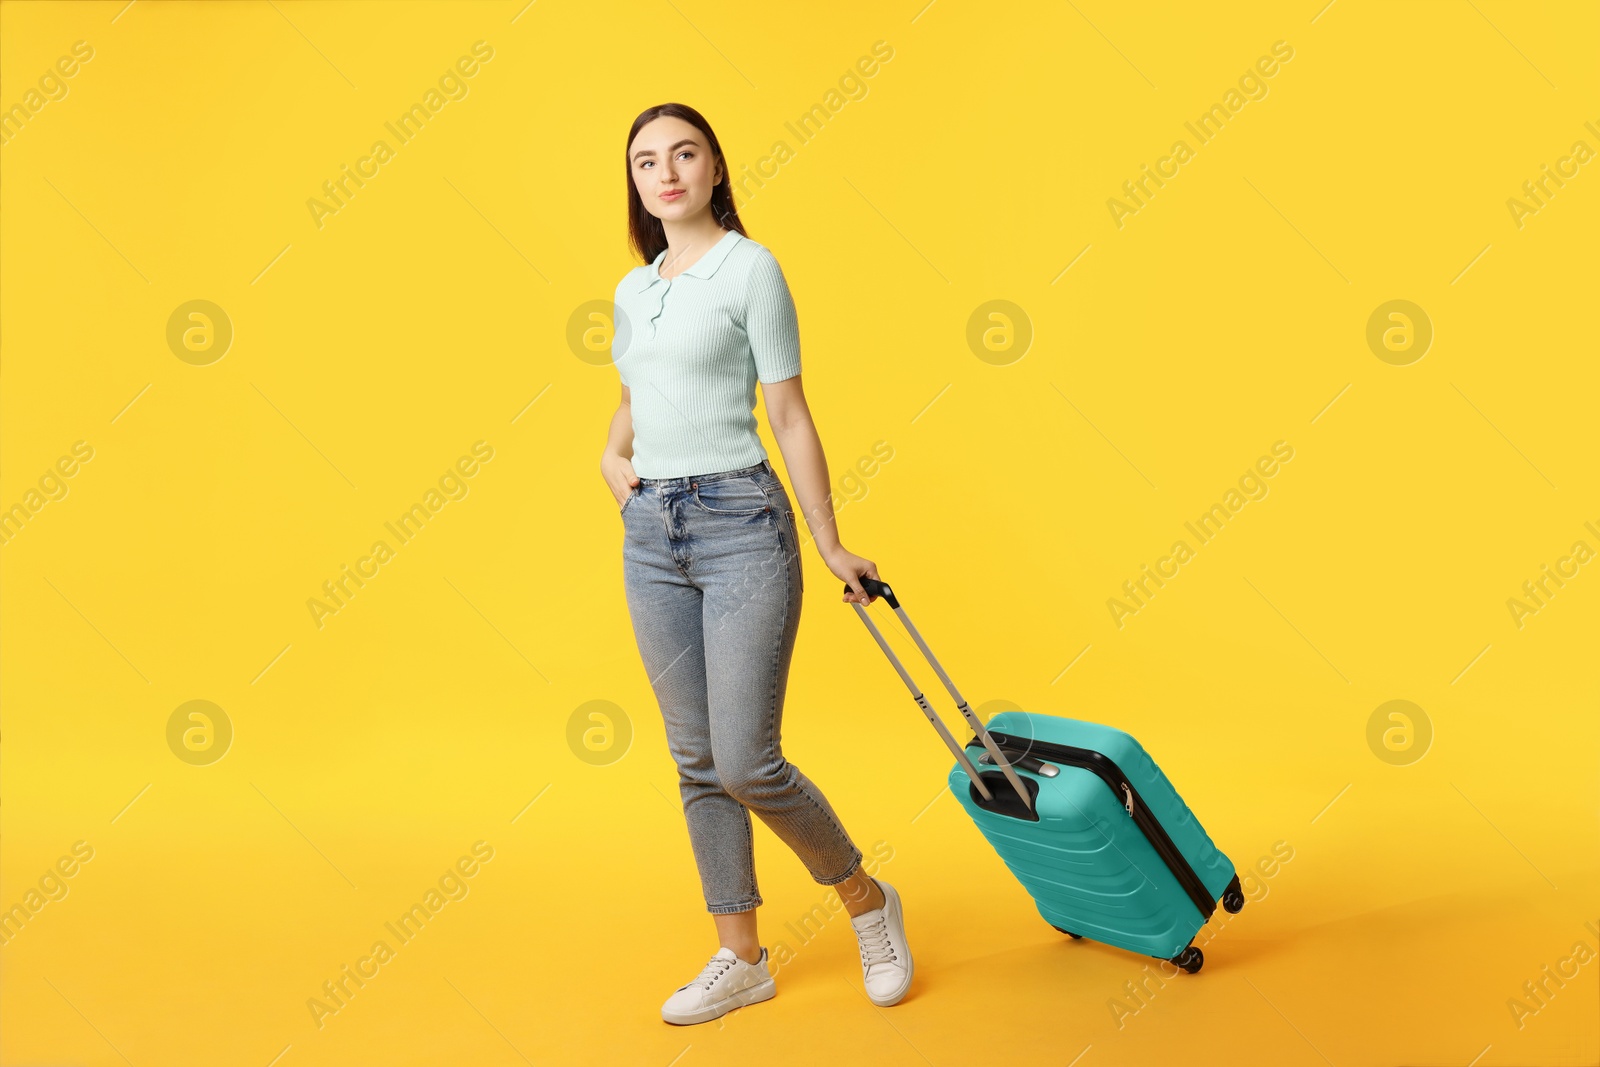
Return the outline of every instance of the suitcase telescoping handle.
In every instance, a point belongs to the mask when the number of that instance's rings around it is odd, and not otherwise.
[[[864,591],[872,596],[882,598],[896,613],[955,701],[962,716],[1021,799],[1025,810],[1032,810],[1032,798],[1009,761],[945,672],[887,584],[863,575],[859,580]],[[856,612],[911,692],[917,704],[985,800],[994,799],[981,776],[907,671],[861,604],[851,603]],[[853,591],[847,582],[843,592]]]

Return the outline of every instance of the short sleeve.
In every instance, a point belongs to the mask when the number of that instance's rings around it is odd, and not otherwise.
[[[769,250],[762,248],[758,252],[750,273],[746,302],[745,327],[759,382],[770,384],[798,375],[801,371],[798,326],[795,305],[780,266]]]

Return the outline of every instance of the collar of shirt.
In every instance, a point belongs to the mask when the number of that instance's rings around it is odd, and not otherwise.
[[[735,230],[728,230],[716,243],[676,277],[687,275],[707,279],[712,277],[734,247],[743,237]],[[657,282],[669,281],[658,273],[668,251],[663,248],[645,273],[639,292],[644,291]]]

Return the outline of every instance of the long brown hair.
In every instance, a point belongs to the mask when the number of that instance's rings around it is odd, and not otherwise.
[[[632,175],[632,164],[628,157],[628,150],[641,128],[657,118],[665,116],[678,118],[692,125],[703,134],[715,159],[721,166],[722,178],[713,189],[709,206],[713,216],[723,228],[733,230],[748,238],[735,206],[731,189],[730,171],[718,140],[710,125],[699,112],[685,104],[669,102],[653,106],[640,113],[633,122],[625,143],[625,171],[629,209],[629,231],[630,245],[643,259],[646,264],[652,263],[668,244],[661,221],[644,208]]]

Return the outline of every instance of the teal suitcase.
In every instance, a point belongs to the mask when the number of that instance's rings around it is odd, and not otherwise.
[[[917,703],[958,760],[947,776],[950,790],[1033,899],[1045,921],[1063,933],[1166,960],[1192,974],[1200,969],[1204,955],[1191,943],[1220,902],[1231,914],[1243,909],[1243,893],[1232,862],[1217,847],[1153,759],[1132,736],[1111,726],[1022,711],[996,714],[986,726],[969,707],[933,655],[886,583],[862,578],[863,589],[891,606],[954,700],[974,736],[964,748],[958,744],[859,603],[856,611],[911,691]]]

